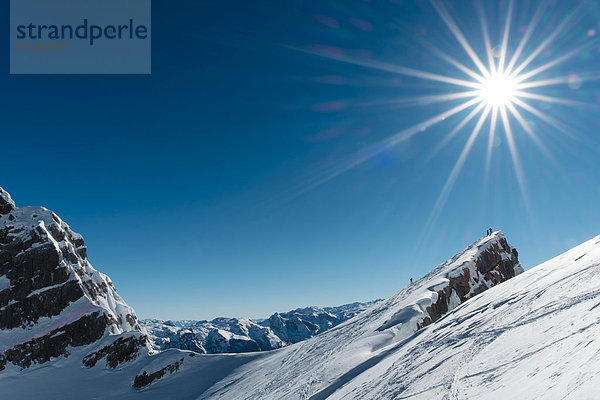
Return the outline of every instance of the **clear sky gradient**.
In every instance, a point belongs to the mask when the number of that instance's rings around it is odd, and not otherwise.
[[[142,318],[209,319],[218,316],[266,317],[274,312],[309,305],[333,305],[387,297],[485,234],[487,227],[503,230],[527,269],[599,233],[600,178],[598,85],[600,8],[595,1],[551,2],[524,52],[524,59],[573,11],[577,13],[565,29],[528,69],[580,48],[575,56],[541,74],[544,78],[569,77],[569,81],[536,91],[584,104],[529,102],[568,126],[567,133],[531,114],[523,115],[551,154],[549,159],[517,124],[512,124],[527,188],[527,202],[520,191],[504,130],[499,127],[486,187],[487,124],[472,150],[437,219],[427,225],[437,199],[476,121],[472,121],[437,154],[433,150],[467,114],[467,110],[388,148],[378,145],[382,140],[462,102],[413,104],[405,99],[450,92],[453,86],[335,60],[341,55],[363,63],[373,61],[467,79],[466,75],[436,56],[426,45],[432,44],[471,68],[476,68],[428,1],[218,1],[154,2],[152,76],[9,76],[7,47],[2,53],[4,69],[0,99],[2,117],[0,185],[10,192],[18,205],[43,205],[55,211],[86,239],[91,264],[111,277],[118,291]],[[470,0],[445,3],[479,56],[486,57],[478,15]],[[540,1],[517,1],[508,50],[514,52]],[[508,2],[484,2],[493,44],[499,44]],[[354,162],[366,152],[374,155],[361,164]],[[2,2],[3,19],[8,20],[8,2]]]

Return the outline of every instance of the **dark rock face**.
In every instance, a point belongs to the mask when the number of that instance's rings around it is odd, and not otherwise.
[[[122,337],[117,339],[113,343],[85,356],[82,363],[87,367],[94,367],[99,360],[106,357],[106,365],[111,368],[115,368],[122,363],[134,360],[138,355],[140,349],[146,346],[147,337],[143,334],[138,336]]]
[[[436,321],[446,314],[449,310],[450,297],[452,290],[451,286],[447,286],[446,288],[437,292],[438,296],[438,301],[434,303],[430,306],[426,308],[428,315],[418,327],[419,329],[432,323]]]
[[[149,374],[145,371],[138,375],[134,378],[134,382],[132,386],[135,388],[141,388],[147,386],[156,380],[161,378],[166,375],[167,371],[170,375],[171,374],[179,370],[180,366],[184,363],[184,358],[180,358],[179,360],[160,369],[156,371]],[[194,356],[191,353],[190,356]]]
[[[451,279],[451,287],[455,290],[462,302],[486,290],[490,287],[503,282],[515,276],[520,270],[520,264],[518,260],[518,254],[517,250],[509,245],[504,237],[500,237],[496,242],[492,243],[489,249],[481,252],[475,263],[476,276],[471,277],[470,269],[464,269],[464,273],[461,276]],[[472,291],[470,282],[474,281],[476,285]]]
[[[516,249],[510,246],[503,235],[498,235],[497,239],[490,242],[487,248],[480,251],[474,262],[474,266],[470,265],[463,268],[461,274],[449,277],[449,285],[437,292],[438,300],[426,309],[428,315],[418,327],[419,329],[436,321],[448,312],[451,304],[451,296],[454,292],[462,303],[492,287],[514,277],[523,271],[518,259],[518,253]]]
[[[66,239],[63,231],[55,237],[41,225],[35,226],[32,230],[24,232],[22,227],[7,223],[0,232],[0,275],[5,275],[10,282],[10,287],[0,292],[0,325],[0,329],[10,329],[20,326],[24,327],[35,323],[39,318],[57,315],[69,304],[84,296],[84,292],[80,285],[75,281],[66,282],[72,274],[63,261],[74,257],[66,245],[64,251],[55,245],[56,241]]]
[[[49,317],[57,315],[72,302],[76,301],[83,296],[83,291],[76,281],[71,281],[64,285],[55,287],[38,294],[24,298],[20,301],[6,305],[0,312],[0,329],[9,329],[34,324],[40,317]],[[13,300],[15,299],[8,296],[3,297]]]
[[[107,325],[106,316],[97,312],[90,315],[86,315],[74,322],[52,331],[46,335],[39,337],[18,345],[6,351],[0,357],[0,370],[4,369],[7,361],[22,368],[30,367],[32,363],[44,363],[49,361],[54,357],[58,357],[62,355],[68,356],[67,346],[71,346],[75,347],[90,344],[101,338]]]
[[[0,370],[4,369],[8,362],[25,369],[35,363],[43,363],[60,356],[69,356],[68,347],[88,346],[106,335],[140,330],[134,311],[118,296],[110,279],[94,269],[87,260],[87,249],[81,236],[75,232],[54,213],[42,207],[16,207],[9,194],[0,187],[0,330],[14,330],[15,335],[4,335],[6,342],[0,342],[0,348],[6,349],[0,356]],[[126,347],[132,343],[116,343],[105,355],[109,364],[122,362],[133,350]]]

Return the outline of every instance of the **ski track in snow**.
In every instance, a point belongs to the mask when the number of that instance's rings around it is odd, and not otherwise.
[[[595,398],[594,391],[599,379],[592,375],[589,381],[577,379],[583,365],[592,363],[583,370],[595,371],[600,363],[591,357],[585,357],[586,363],[574,356],[572,351],[600,353],[600,344],[595,339],[600,331],[600,313],[588,314],[600,304],[600,289],[598,283],[600,264],[594,263],[582,268],[557,268],[557,263],[550,262],[483,294],[460,307],[451,314],[426,329],[411,350],[408,346],[395,355],[396,362],[377,365],[369,375],[361,376],[330,398],[465,399],[514,397],[532,399],[574,398]],[[564,276],[557,277],[550,286],[531,289],[537,275],[555,276],[560,272],[567,272]],[[520,386],[506,378],[515,370],[524,370],[527,381]],[[579,364],[570,368],[557,367],[570,362]],[[526,289],[505,296],[510,289]],[[422,365],[433,365],[429,370],[422,370]],[[544,378],[537,386],[534,380]],[[494,301],[485,301],[496,294]],[[596,260],[600,252],[596,249]],[[560,383],[561,378],[568,382]]]

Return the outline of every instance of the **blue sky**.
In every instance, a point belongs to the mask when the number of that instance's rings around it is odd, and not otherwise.
[[[599,233],[598,229],[600,192],[598,84],[593,78],[600,65],[599,36],[600,8],[592,2],[550,4],[523,55],[534,50],[579,4],[581,8],[566,29],[531,65],[531,69],[584,45],[572,58],[542,74],[545,78],[573,76],[575,81],[538,89],[539,93],[583,103],[578,106],[531,101],[540,110],[566,124],[566,133],[530,114],[526,119],[551,154],[549,159],[517,124],[512,123],[527,190],[527,202],[522,196],[504,131],[499,127],[486,187],[487,124],[475,143],[437,219],[427,224],[436,201],[476,121],[468,124],[437,155],[431,153],[468,112],[459,113],[389,148],[378,144],[393,135],[456,105],[460,102],[412,105],[402,104],[401,99],[449,92],[453,86],[336,60],[342,54],[358,62],[370,60],[466,79],[465,75],[429,51],[422,42],[431,43],[471,68],[475,68],[428,1],[313,1],[292,0],[280,2],[186,1],[173,8],[165,2],[153,2],[153,61],[151,76],[9,76],[6,50],[0,104],[3,113],[1,186],[10,192],[18,205],[43,205],[55,211],[86,239],[91,264],[111,277],[119,292],[142,318],[207,319],[219,316],[265,317],[274,312],[309,305],[334,305],[389,296],[483,235],[488,227],[504,230],[527,269]],[[481,57],[486,56],[475,8],[460,1],[445,3]],[[515,49],[539,2],[518,1],[508,51]],[[499,43],[506,14],[506,2],[484,2],[493,43]],[[365,152],[374,156],[337,176],[328,172],[344,170]],[[8,18],[8,4],[2,5],[3,18]]]

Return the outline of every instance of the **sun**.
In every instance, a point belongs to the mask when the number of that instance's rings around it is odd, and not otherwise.
[[[517,93],[517,82],[505,73],[494,73],[482,82],[478,91],[481,100],[485,105],[493,107],[505,107],[513,103]]]

